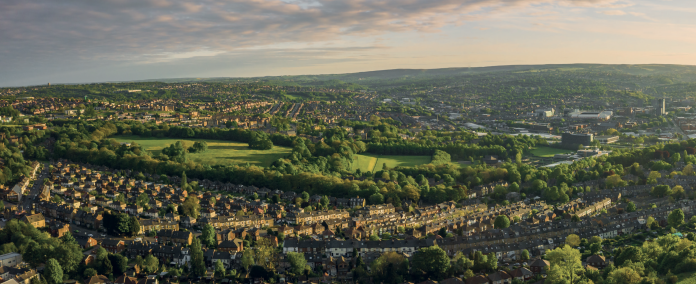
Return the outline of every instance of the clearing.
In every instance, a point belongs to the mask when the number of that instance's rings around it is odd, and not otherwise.
[[[266,167],[276,160],[284,157],[290,153],[292,149],[285,147],[275,146],[270,150],[255,150],[249,149],[247,143],[219,140],[197,139],[148,138],[136,136],[114,136],[113,138],[119,142],[135,142],[146,150],[156,154],[166,147],[179,141],[183,142],[186,148],[191,147],[195,141],[206,141],[208,145],[208,150],[202,153],[189,153],[187,158],[199,163],[211,165],[223,165],[244,164],[248,162],[252,165]]]
[[[386,163],[388,167],[392,168],[397,166],[410,167],[423,164],[427,164],[431,162],[431,156],[411,156],[389,155],[360,154],[359,154],[354,156],[353,169],[359,169],[363,172],[369,171],[374,172],[382,169],[382,165]]]
[[[552,157],[557,154],[564,154],[573,153],[574,151],[569,150],[559,149],[548,147],[537,147],[532,150],[531,149],[531,154],[538,157]]]

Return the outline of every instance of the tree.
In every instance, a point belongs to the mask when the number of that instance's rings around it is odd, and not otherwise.
[[[581,260],[581,253],[576,249],[574,249],[567,245],[555,249],[550,251],[546,255],[546,259],[550,262],[552,270],[555,266],[561,269],[555,273],[560,273],[559,277],[563,279],[567,279],[572,284],[576,276],[576,272],[584,271]]]
[[[500,215],[498,216],[497,216],[494,222],[494,225],[496,229],[504,229],[509,227],[510,226],[510,222],[509,218],[505,215]]]
[[[113,267],[108,257],[105,257],[101,262],[101,267],[100,265],[99,270],[100,274],[104,275],[108,275],[112,273],[113,271]]]
[[[381,204],[384,202],[384,198],[382,194],[378,193],[375,193],[369,197],[370,203],[371,204]]]
[[[95,269],[91,268],[87,268],[84,272],[83,274],[84,278],[91,278],[93,276],[97,275],[97,271]]]
[[[443,274],[450,266],[450,259],[444,250],[437,246],[432,246],[419,249],[413,256],[412,271],[427,276],[432,277]]]
[[[606,178],[605,183],[606,184],[608,188],[613,188],[621,185],[623,181],[619,175],[615,174]]]
[[[269,150],[273,148],[273,143],[265,132],[257,131],[252,131],[250,135],[249,144],[249,148],[253,149],[262,150]]]
[[[626,207],[626,211],[629,212],[635,212],[637,209],[636,205],[634,204],[636,203],[630,202],[629,202]]]
[[[44,277],[48,284],[59,284],[63,283],[63,272],[62,268],[56,259],[52,258],[46,262],[44,270]]]
[[[200,207],[199,200],[196,196],[190,195],[185,200],[182,204],[181,206],[183,215],[189,216],[194,218],[198,218],[200,215]]]
[[[328,206],[329,202],[329,199],[325,194],[320,200],[321,205],[325,208]]]
[[[5,206],[3,201],[1,199],[0,202],[0,211],[4,211],[5,210]]]
[[[684,223],[685,216],[683,211],[680,208],[673,210],[669,215],[667,219],[669,225],[673,227],[677,227]]]
[[[142,269],[144,266],[144,259],[139,255],[137,255],[134,261],[136,265],[140,267]]]
[[[571,234],[567,236],[564,243],[572,247],[578,247],[576,246],[580,245],[580,238],[578,235],[574,234]]]
[[[298,276],[301,275],[304,270],[307,263],[303,253],[291,252],[286,253],[286,258],[290,264],[290,271],[294,274]]]
[[[602,249],[602,245],[599,243],[591,243],[589,247],[591,254],[596,254]]]
[[[125,257],[119,254],[109,254],[108,257],[113,267],[113,271],[114,275],[120,275],[126,272],[128,263],[128,259]]]
[[[498,258],[497,258],[495,253],[492,252],[488,255],[487,259],[487,263],[486,264],[488,269],[492,271],[496,271],[498,266]]]
[[[523,249],[521,253],[521,256],[522,260],[526,260],[525,261],[530,259],[530,254],[528,250],[527,249]]]
[[[131,216],[129,223],[129,233],[132,237],[140,233],[141,227],[137,217],[135,216]]]
[[[626,246],[621,252],[615,259],[615,265],[622,266],[626,261],[630,261],[634,263],[640,263],[644,261],[644,255],[641,248],[633,246]]]
[[[181,190],[186,190],[188,188],[187,177],[185,171],[182,172],[181,183]]]
[[[656,224],[657,223],[655,219],[651,216],[650,215],[646,221],[646,227],[649,228],[653,228],[653,224]]]
[[[641,282],[641,277],[639,273],[628,267],[624,267],[622,268],[616,269],[610,272],[606,280],[608,283],[623,284],[633,284]]]
[[[245,270],[248,270],[251,265],[252,267],[255,263],[252,250],[248,249],[245,249],[243,252],[241,260],[242,268],[243,266]]]
[[[149,204],[150,200],[149,196],[145,193],[141,193],[137,198],[136,201],[136,205],[142,207],[144,207]]]
[[[182,163],[186,162],[187,158],[186,157],[186,150],[183,145],[182,141],[178,141],[173,144],[169,145],[169,146],[162,149],[161,153],[167,156],[172,160],[177,162]]]
[[[215,229],[209,224],[205,224],[203,227],[201,237],[201,242],[207,246],[209,248],[214,248],[217,243],[216,238]]]
[[[198,238],[194,238],[192,244],[190,248],[191,260],[191,271],[193,275],[197,277],[201,277],[205,275],[206,269],[204,256],[201,247],[201,243]]]
[[[208,147],[208,145],[206,141],[196,141],[198,142],[194,142],[194,144],[187,150],[191,153],[201,153],[207,151]]]
[[[150,254],[144,260],[144,268],[151,274],[156,272],[159,266],[159,261],[157,258]]]
[[[63,243],[66,244],[78,244],[76,240],[70,232],[68,231],[60,238]]]
[[[257,265],[264,267],[266,270],[271,271],[275,269],[275,261],[277,253],[276,247],[272,244],[270,238],[260,238],[256,243],[255,249],[253,250],[254,254],[254,258]]]
[[[215,276],[219,278],[221,278],[225,276],[225,272],[226,272],[225,268],[223,264],[220,260],[217,260],[216,264],[215,265]]]

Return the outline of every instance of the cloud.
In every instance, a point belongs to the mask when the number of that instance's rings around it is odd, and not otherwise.
[[[241,48],[284,42],[311,42],[337,38],[348,35],[371,36],[392,32],[416,31],[423,32],[437,32],[445,26],[461,24],[470,19],[477,19],[482,14],[540,4],[558,4],[568,6],[579,6],[608,5],[622,1],[606,0],[381,0],[204,0],[193,3],[181,0],[64,0],[60,1],[46,0],[6,0],[0,3],[0,38],[4,38],[0,45],[0,56],[27,56],[31,54],[61,54],[65,56],[75,56],[101,58],[119,58],[125,55],[131,56],[136,61],[141,54],[175,53],[201,49],[230,51]]]
[[[295,46],[308,50],[313,45],[322,48],[338,42],[352,50],[361,45],[360,39],[370,38],[374,42],[392,34],[433,34],[474,21],[496,18],[507,20],[509,15],[525,14],[535,18],[532,22],[539,24],[538,29],[561,29],[551,21],[569,16],[558,12],[573,10],[589,10],[595,15],[593,8],[604,10],[599,13],[607,15],[625,15],[624,8],[634,6],[631,1],[621,0],[200,0],[196,1],[174,0],[0,0],[0,76],[0,80],[40,74],[67,74],[77,69],[92,70],[99,65],[120,66],[156,64],[185,60],[211,60],[222,57],[240,59],[233,54],[267,55],[271,53],[249,53],[250,50],[282,50],[278,56],[289,50],[285,46]],[[473,26],[471,30],[478,29],[492,33],[500,30],[496,23],[490,22],[483,28]],[[338,50],[314,55],[326,58],[338,55]],[[635,12],[630,13],[636,17],[646,17]]]
[[[604,11],[599,11],[597,12],[606,15],[626,15],[626,12],[619,10],[608,10]]]

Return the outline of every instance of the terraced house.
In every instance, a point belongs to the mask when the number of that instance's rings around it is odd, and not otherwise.
[[[350,212],[343,210],[323,210],[325,211],[301,212],[291,212],[287,213],[285,219],[289,224],[296,225],[312,224],[317,223],[322,223],[323,221],[341,219],[346,219],[350,218]]]

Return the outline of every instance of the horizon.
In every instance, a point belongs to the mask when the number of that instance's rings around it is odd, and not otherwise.
[[[185,80],[189,79],[193,80],[200,79],[233,79],[238,78],[242,79],[283,77],[306,76],[331,76],[378,72],[385,72],[401,70],[414,70],[428,71],[435,70],[484,68],[507,67],[511,67],[515,66],[522,67],[560,66],[577,65],[591,65],[614,66],[652,66],[650,65],[673,66],[696,67],[696,64],[692,65],[688,64],[666,64],[656,63],[634,64],[613,64],[591,63],[559,63],[557,64],[533,64],[511,65],[501,65],[479,66],[430,68],[407,68],[385,69],[370,70],[344,73],[320,73],[314,74],[310,73],[304,74],[265,75],[259,76],[233,76],[229,77],[221,76],[211,76],[205,77],[201,76],[179,77],[153,78],[116,81],[101,81],[79,82],[46,82],[42,84],[16,85],[17,86],[5,85],[0,85],[0,88],[19,88],[44,86],[48,84],[55,85],[71,85],[94,84],[109,84],[135,82],[157,82],[161,80]]]
[[[395,0],[373,1],[318,0],[200,1],[164,0],[51,1],[39,0],[30,2],[11,0],[0,4],[0,60],[0,86],[23,86],[49,83],[142,81],[154,78],[243,78],[267,76],[318,74],[339,74],[398,69],[430,69],[520,65],[565,64],[569,62],[595,62],[599,64],[665,64],[696,65],[696,39],[687,35],[696,33],[696,6],[692,1],[610,0]]]

